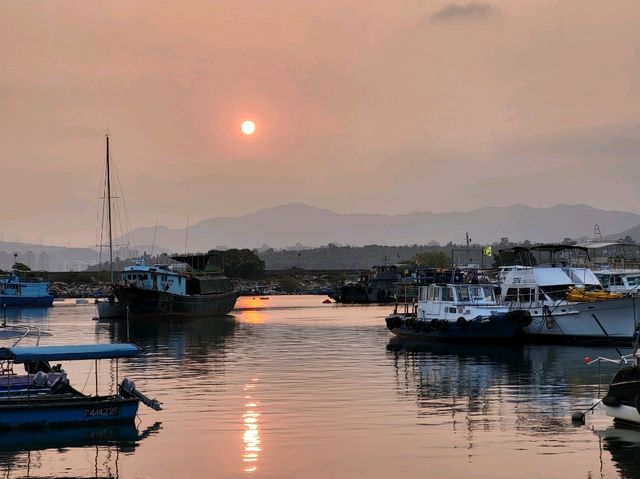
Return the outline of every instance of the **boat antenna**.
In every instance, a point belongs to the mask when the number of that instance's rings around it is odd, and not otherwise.
[[[113,264],[113,252],[112,233],[111,200],[110,166],[109,136],[108,132],[105,136],[106,136],[106,164],[107,188],[108,222],[109,248],[110,277],[111,284],[114,279]]]
[[[188,238],[189,224],[189,214],[187,217],[187,221],[185,237],[185,256],[187,253]]]
[[[158,218],[156,218],[156,222],[154,230],[154,234],[153,239],[151,253],[151,258],[153,258],[155,245],[156,240],[156,236],[158,224]]]

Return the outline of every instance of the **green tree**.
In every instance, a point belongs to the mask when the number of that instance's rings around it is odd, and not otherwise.
[[[264,276],[265,266],[264,261],[257,256],[254,252],[248,249],[231,249],[222,252],[225,273],[231,277],[247,279],[257,279]]]
[[[402,262],[408,264],[416,264],[428,267],[451,268],[452,266],[451,259],[446,253],[435,251],[428,251],[416,254],[412,259]]]
[[[29,266],[25,264],[20,262],[16,262],[13,266],[14,271],[19,271],[26,272],[31,271],[30,267]]]

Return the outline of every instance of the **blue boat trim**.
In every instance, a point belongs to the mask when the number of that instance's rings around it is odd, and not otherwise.
[[[105,359],[135,357],[141,354],[141,349],[136,345],[124,343],[116,344],[92,344],[65,346],[34,346],[36,347],[19,346],[4,348],[0,348],[0,359],[5,360],[12,360],[16,362],[39,361],[75,360]]]

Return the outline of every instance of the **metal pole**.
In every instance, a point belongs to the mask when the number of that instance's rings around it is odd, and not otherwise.
[[[110,162],[109,141],[109,137],[110,136],[106,135],[106,162],[107,184],[107,194],[108,216],[109,242],[109,251],[110,273],[110,281],[112,285],[114,281],[113,260],[112,228],[111,203],[111,195],[110,172]]]
[[[96,358],[95,363],[95,380],[96,396],[98,396],[98,361]]]

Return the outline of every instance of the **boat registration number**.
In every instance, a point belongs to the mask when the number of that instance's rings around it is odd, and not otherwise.
[[[100,408],[85,408],[84,412],[86,417],[111,417],[119,415],[119,407],[102,407]]]

